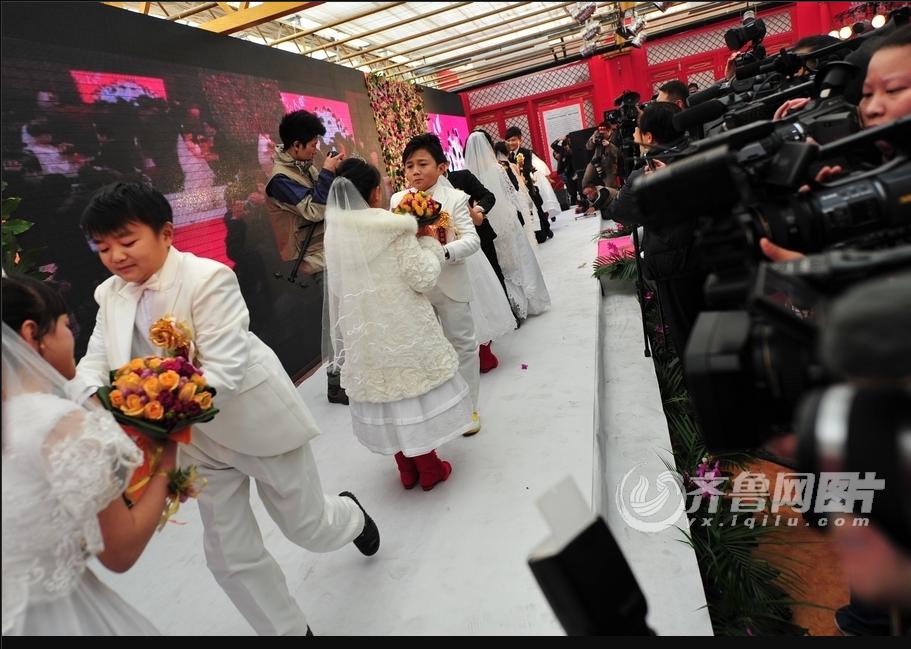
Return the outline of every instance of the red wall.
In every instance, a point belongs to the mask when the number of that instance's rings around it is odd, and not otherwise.
[[[739,24],[739,19],[730,19],[646,43],[643,49],[633,49],[612,58],[598,56],[587,59],[591,81],[573,86],[520,98],[475,110],[470,109],[467,93],[461,93],[464,108],[470,125],[497,123],[501,136],[505,131],[505,118],[523,113],[528,116],[531,144],[540,154],[548,150],[541,123],[540,112],[547,107],[590,98],[593,102],[595,119],[599,121],[604,111],[614,107],[614,99],[627,90],[638,91],[645,101],[653,94],[653,83],[676,78],[686,80],[689,75],[703,71],[712,71],[715,78],[722,78],[730,52],[725,48],[691,55],[651,66],[647,62],[647,48],[692,38],[700,34]],[[851,2],[798,2],[784,8],[791,13],[791,31],[767,37],[763,42],[769,56],[783,47],[791,46],[802,37],[829,32],[835,26],[834,16],[850,8]],[[760,17],[781,13],[783,6],[776,6],[758,13]],[[547,70],[535,74],[548,74]]]

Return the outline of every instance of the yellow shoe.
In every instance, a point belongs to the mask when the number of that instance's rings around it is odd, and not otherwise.
[[[472,415],[472,419],[473,427],[462,435],[466,437],[472,436],[480,432],[481,428],[480,420],[479,415],[477,411],[473,411]]]

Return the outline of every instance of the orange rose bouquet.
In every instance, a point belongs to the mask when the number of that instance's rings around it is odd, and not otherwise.
[[[215,389],[207,385],[203,370],[186,359],[193,349],[187,328],[170,318],[164,318],[155,323],[149,332],[152,342],[174,356],[149,356],[135,359],[111,373],[111,385],[100,388],[97,395],[103,404],[124,427],[125,431],[143,451],[144,463],[135,472],[125,495],[133,504],[140,499],[160,460],[162,441],[171,440],[181,443],[190,443],[192,424],[210,421],[219,412],[214,406]],[[200,488],[197,484],[195,466],[185,470],[176,470],[169,473],[169,483],[172,496],[168,509],[172,513],[187,496],[194,498]]]
[[[442,209],[442,204],[435,200],[423,191],[409,190],[403,197],[393,212],[397,214],[411,214],[416,220],[419,227],[431,226],[440,242],[445,245],[447,243],[446,236],[446,230],[452,228],[452,223],[450,215]]]

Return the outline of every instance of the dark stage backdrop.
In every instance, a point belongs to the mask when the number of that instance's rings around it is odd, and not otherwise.
[[[174,208],[177,248],[224,262],[235,270],[251,313],[251,329],[276,350],[289,374],[298,378],[320,361],[322,278],[304,278],[304,288],[273,276],[276,272],[286,276],[294,263],[281,260],[264,203],[263,191],[282,114],[301,107],[320,114],[328,131],[321,151],[332,148],[367,159],[384,171],[362,72],[94,3],[54,3],[36,17],[34,3],[2,3],[2,175],[9,185],[6,195],[24,198],[15,215],[37,223],[22,239],[26,248],[44,247],[42,259],[63,287],[78,324],[77,354],[83,353],[95,319],[94,288],[109,275],[87,244],[78,226],[79,216],[93,190],[120,178],[148,181],[166,195]]]

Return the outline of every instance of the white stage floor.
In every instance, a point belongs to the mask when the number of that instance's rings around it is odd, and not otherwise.
[[[253,505],[269,551],[276,557],[315,635],[555,635],[563,632],[527,567],[526,556],[549,533],[534,503],[543,491],[570,475],[590,501],[592,478],[594,367],[596,360],[596,281],[591,276],[600,219],[576,219],[567,211],[553,225],[555,238],[536,248],[554,304],[550,312],[528,319],[520,329],[492,345],[501,365],[481,378],[482,432],[471,438],[461,438],[443,447],[439,455],[454,464],[452,477],[429,492],[402,489],[393,458],[371,454],[354,439],[347,407],[327,403],[325,373],[320,370],[299,387],[324,433],[312,443],[326,493],[351,490],[378,523],[382,546],[375,557],[363,558],[354,546],[320,556],[299,548],[284,538],[254,494]],[[202,539],[202,525],[194,502],[183,505],[174,523],[153,537],[140,561],[125,575],[111,574],[95,562],[95,572],[167,635],[241,635],[254,633],[206,569]]]

